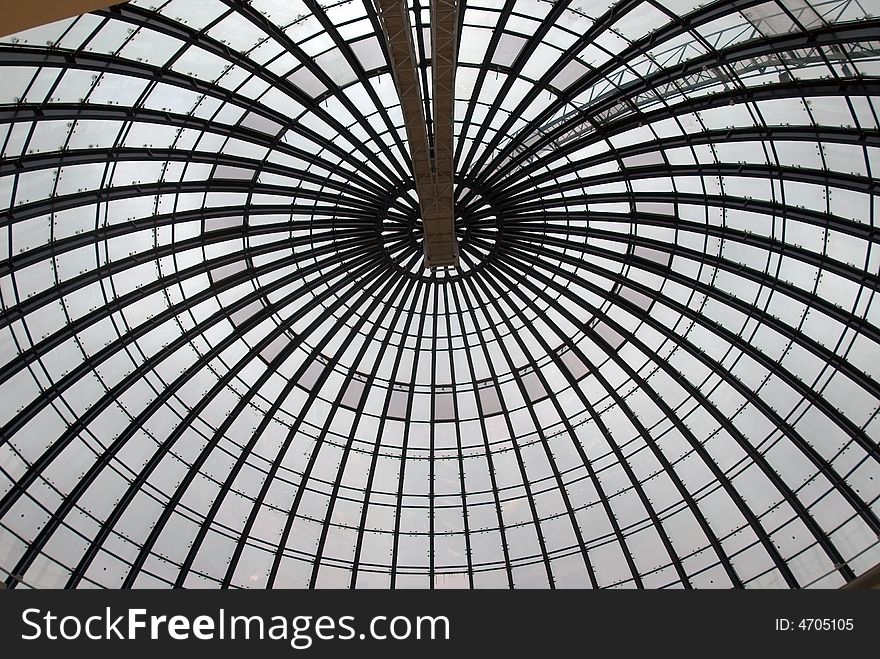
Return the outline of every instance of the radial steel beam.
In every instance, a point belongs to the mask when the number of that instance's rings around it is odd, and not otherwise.
[[[103,0],[44,0],[37,2],[5,2],[0,20],[0,36],[5,36],[46,24],[122,3]]]
[[[452,156],[454,80],[457,25],[457,7],[454,0],[432,0],[431,7],[432,16],[433,114],[435,130],[434,153],[430,148],[427,131],[427,125],[412,38],[412,28],[405,0],[374,0],[387,44],[390,62],[402,108],[416,189],[420,204],[424,236],[423,245],[425,267],[455,266],[458,262],[458,249],[454,224],[453,172]]]

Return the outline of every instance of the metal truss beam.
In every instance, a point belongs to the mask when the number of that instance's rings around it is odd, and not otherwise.
[[[426,260],[428,265],[456,265],[458,260],[457,239],[455,233],[453,142],[454,128],[454,104],[457,39],[457,0],[431,0],[432,77],[433,83],[434,167],[435,181],[434,210],[424,217]]]
[[[433,101],[435,136],[433,155],[428,139],[426,118],[412,40],[412,29],[406,5],[402,0],[375,0],[402,109],[412,165],[412,170],[421,210],[424,235],[423,245],[426,267],[454,266],[459,262],[454,223],[453,172],[452,155],[454,81],[457,9],[454,0],[436,0],[432,1]]]

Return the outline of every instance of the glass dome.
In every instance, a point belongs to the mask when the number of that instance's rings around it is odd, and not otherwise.
[[[7,587],[336,587],[379,588],[838,587],[880,562],[880,301],[880,205],[876,171],[880,166],[880,6],[870,0],[460,0],[454,127],[458,267],[424,269],[420,215],[401,107],[377,10],[370,1],[256,0],[138,0],[3,38],[0,44],[0,202],[3,208],[0,353],[0,568]],[[414,53],[427,108],[431,92],[430,2],[409,1]]]

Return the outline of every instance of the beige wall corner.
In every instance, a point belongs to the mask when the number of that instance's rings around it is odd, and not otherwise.
[[[88,0],[34,0],[30,2],[23,2],[19,0],[4,0],[0,14],[0,36],[5,36],[67,18],[107,7],[122,2],[115,2]]]

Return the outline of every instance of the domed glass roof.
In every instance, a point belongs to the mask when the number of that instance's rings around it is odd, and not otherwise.
[[[2,206],[0,358],[0,569],[8,587],[837,587],[880,562],[880,306],[879,302],[880,30],[876,3],[865,0],[460,0],[454,120],[455,222],[459,266],[425,269],[421,220],[401,106],[377,9],[370,1],[254,0],[138,0],[3,38],[0,47],[0,202]],[[431,135],[431,14],[428,0],[411,0],[412,42]]]

